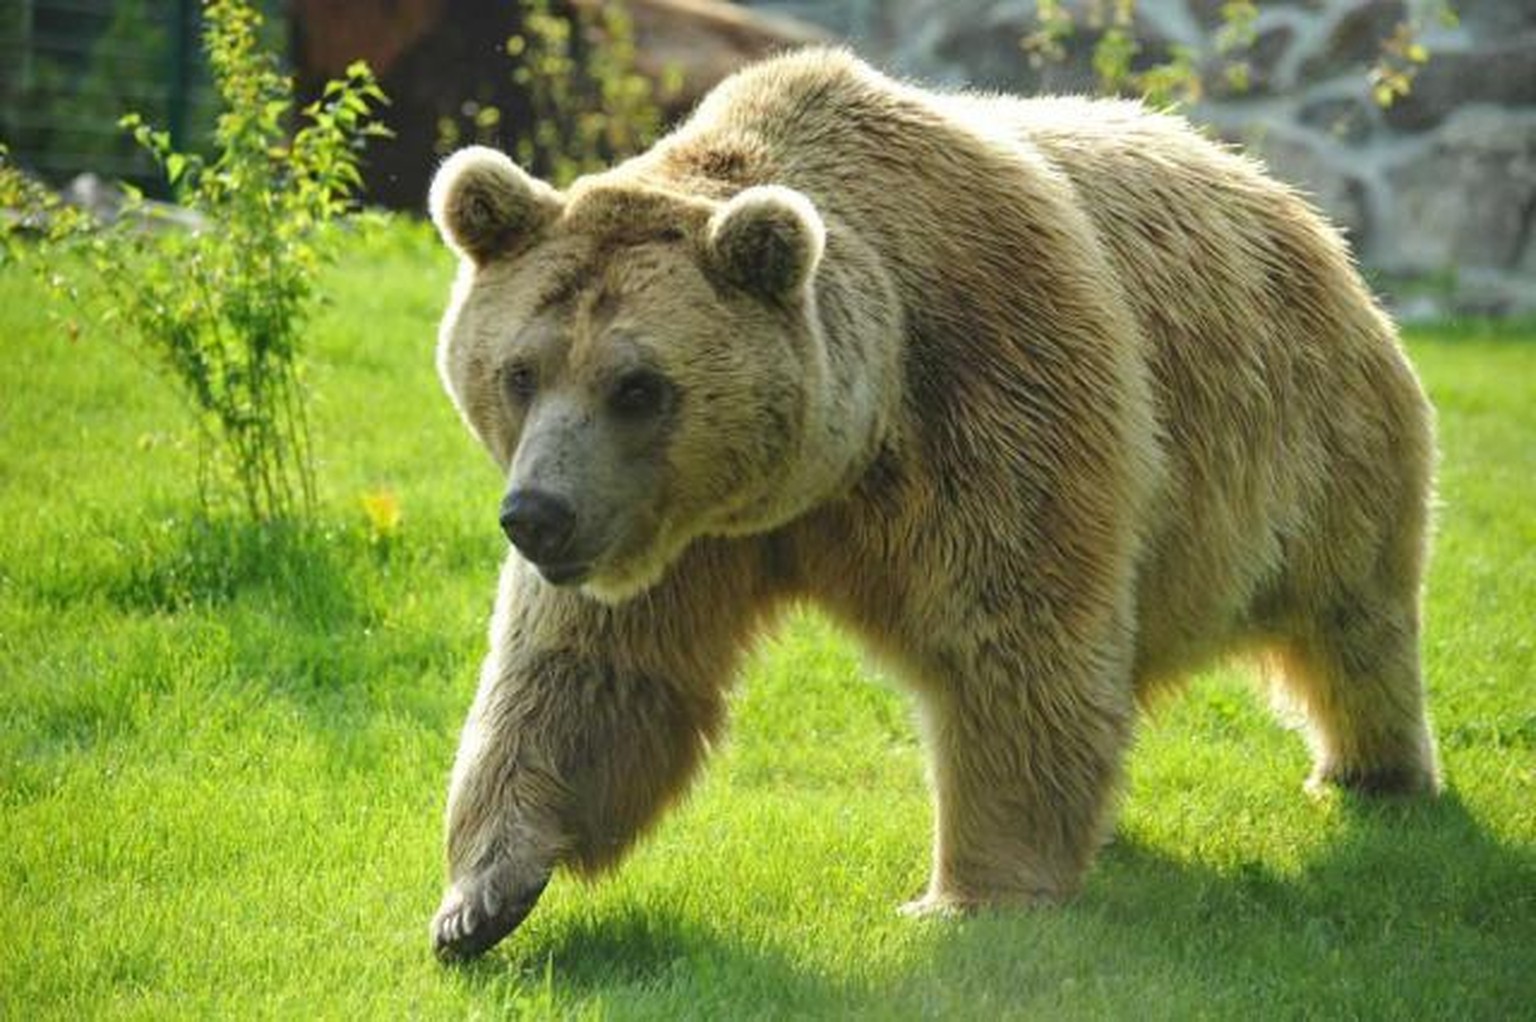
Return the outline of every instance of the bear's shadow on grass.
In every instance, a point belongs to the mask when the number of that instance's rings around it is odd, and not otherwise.
[[[917,952],[895,971],[837,981],[805,967],[790,947],[750,946],[687,915],[626,912],[618,918],[586,918],[542,944],[531,931],[464,972],[473,986],[542,983],[546,968],[558,995],[622,999],[627,990],[667,991],[707,1013],[873,1013],[880,1016],[925,1015],[942,1006],[986,1005],[989,1013],[1060,1007],[1071,989],[1108,988],[1111,1005],[1133,1006],[1138,990],[1179,991],[1224,1014],[1306,1013],[1328,1005],[1344,1011],[1385,1004],[1442,1015],[1463,1006],[1475,1014],[1522,1002],[1520,988],[1536,970],[1536,857],[1492,840],[1452,791],[1434,803],[1344,803],[1345,833],[1293,875],[1280,875],[1262,865],[1198,866],[1125,837],[1105,850],[1082,897],[1065,908],[1034,913],[990,913],[958,922],[925,923]],[[1438,937],[1456,942],[1452,954],[1437,953]],[[1316,988],[1326,975],[1333,984],[1321,1001]]]
[[[1009,971],[984,966],[1010,956],[1009,933],[1064,942],[1053,969],[1066,962],[1080,980],[1129,986],[1183,986],[1220,992],[1222,1011],[1259,1017],[1289,1010],[1309,1013],[1319,1006],[1317,987],[1343,978],[1340,1008],[1398,1003],[1411,1010],[1423,990],[1457,991],[1457,1002],[1416,1006],[1431,1015],[1480,1002],[1487,1008],[1520,1002],[1515,988],[1536,970],[1536,855],[1498,843],[1479,825],[1453,790],[1434,801],[1371,801],[1338,795],[1346,821],[1344,833],[1290,875],[1253,862],[1218,868],[1181,859],[1124,837],[1105,851],[1080,899],[1042,927],[1034,920],[995,916],[933,941],[935,982],[975,987]],[[1032,994],[1006,982],[985,991],[993,1003],[1026,1005]],[[1505,964],[1494,976],[1469,972],[1469,961],[1489,965],[1488,952]],[[1437,954],[1437,937],[1451,941],[1451,954]]]
[[[603,997],[611,1009],[620,1009],[646,995],[660,995],[663,1001],[688,1004],[694,1017],[737,1017],[747,1014],[787,1017],[825,1013],[830,1005],[846,1003],[846,992],[800,967],[788,954],[770,947],[750,946],[694,918],[668,910],[634,910],[616,917],[585,918],[561,929],[551,942],[538,942],[532,932],[516,936],[495,953],[458,968],[463,981],[487,995],[494,990],[538,988],[549,977],[557,996],[579,999]]]

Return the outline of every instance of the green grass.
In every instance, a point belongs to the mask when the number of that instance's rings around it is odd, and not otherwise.
[[[175,397],[118,347],[90,334],[70,342],[23,273],[0,276],[0,1017],[422,1017],[588,1015],[659,1018],[817,1015],[1106,1018],[1510,1018],[1536,1005],[1536,329],[1469,328],[1414,333],[1410,344],[1440,409],[1443,446],[1441,530],[1430,588],[1427,665],[1450,791],[1438,804],[1374,807],[1302,797],[1307,760],[1299,737],[1277,726],[1240,672],[1213,673],[1143,724],[1118,831],[1078,901],[1060,910],[917,924],[893,911],[924,882],[930,813],[908,704],[823,620],[807,613],[762,648],[737,694],[734,732],[693,797],[610,879],[593,887],[560,877],[524,928],[487,959],[463,970],[440,969],[428,952],[426,922],[440,894],[440,818],[447,771],[471,693],[502,542],[493,523],[499,482],[438,391],[430,348],[452,266],[421,233],[398,232],[357,247],[325,283],[336,300],[315,328],[313,369],[325,523],[321,536],[265,536],[196,518],[195,466]],[[359,498],[386,489],[398,495],[404,519],[389,541],[371,540]]]

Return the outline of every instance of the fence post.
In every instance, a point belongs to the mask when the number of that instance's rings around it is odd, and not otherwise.
[[[171,57],[172,63],[168,98],[169,106],[167,122],[172,147],[178,151],[185,151],[192,66],[194,56],[192,24],[195,17],[197,0],[176,0],[174,17],[171,29]]]

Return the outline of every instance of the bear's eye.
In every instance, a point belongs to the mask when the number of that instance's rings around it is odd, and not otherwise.
[[[505,366],[502,375],[503,386],[507,395],[515,402],[526,403],[532,399],[537,389],[537,375],[532,366],[525,364]]]
[[[669,382],[659,374],[650,370],[636,370],[622,376],[608,398],[610,407],[617,415],[629,418],[643,418],[659,414],[667,405],[671,391]]]

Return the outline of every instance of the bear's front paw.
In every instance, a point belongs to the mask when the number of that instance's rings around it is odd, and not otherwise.
[[[515,929],[532,910],[548,883],[547,875],[532,886],[509,894],[502,883],[483,875],[454,884],[447,892],[431,926],[434,954],[444,962],[464,961],[483,954]]]

